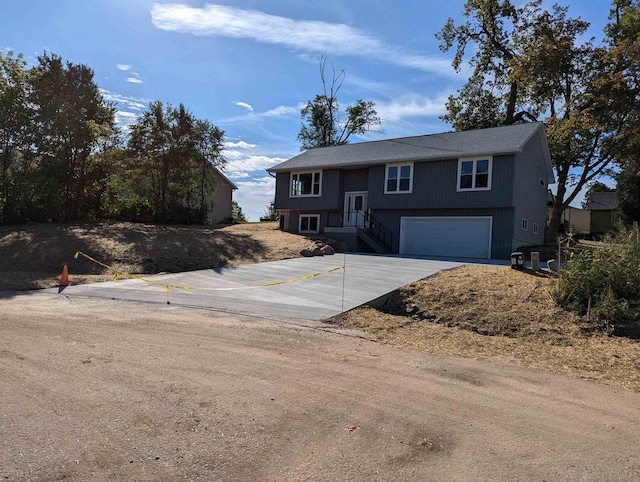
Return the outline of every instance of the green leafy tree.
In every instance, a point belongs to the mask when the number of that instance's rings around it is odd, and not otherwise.
[[[241,207],[236,201],[232,201],[232,206],[231,217],[234,223],[246,223],[247,221],[246,217]]]
[[[640,160],[637,158],[627,160],[620,172],[616,175],[617,184],[616,195],[618,202],[618,207],[623,221],[628,224],[635,222],[640,223]]]
[[[347,144],[351,135],[356,134],[361,135],[381,125],[381,121],[375,109],[375,103],[371,101],[358,100],[355,104],[347,106],[346,115],[342,112],[337,96],[346,75],[345,69],[339,70],[332,68],[332,76],[330,82],[325,75],[326,59],[323,55],[320,61],[320,73],[324,93],[316,95],[313,101],[309,101],[301,110],[302,125],[297,138],[301,143],[301,150],[337,145]]]
[[[194,147],[193,168],[195,172],[198,186],[194,193],[195,195],[190,196],[190,202],[195,205],[202,212],[206,212],[209,206],[208,199],[210,198],[209,193],[213,192],[216,188],[216,177],[212,175],[211,167],[223,168],[226,164],[226,160],[222,153],[224,132],[207,120],[196,119],[194,123]]]
[[[603,47],[595,47],[592,40],[582,41],[589,23],[567,17],[568,8],[556,5],[549,11],[542,9],[540,0],[531,1],[518,9],[508,0],[468,0],[462,13],[468,20],[457,27],[451,18],[437,36],[444,52],[456,46],[453,67],[460,71],[468,46],[476,47],[470,61],[473,71],[468,83],[447,101],[447,114],[441,118],[459,130],[496,126],[544,118],[558,185],[550,227],[553,232],[560,230],[562,211],[575,199],[582,187],[604,174],[610,174],[613,163],[619,161],[632,121],[637,115],[640,98],[637,91],[637,78],[631,80],[625,72],[634,71],[637,65],[634,55],[615,51],[621,37],[632,38],[632,33],[610,27]],[[627,5],[620,14],[621,23],[636,7]]]
[[[36,197],[41,208],[47,212],[47,216],[59,219],[76,219],[87,215],[87,198],[91,196],[88,186],[92,162],[102,140],[113,135],[115,131],[115,108],[104,100],[94,80],[94,71],[86,65],[64,62],[58,55],[45,53],[37,58],[39,63],[30,72],[31,95],[30,100],[34,108],[33,129],[34,158],[37,165],[37,181],[39,189]]]
[[[27,171],[29,167],[24,153],[29,147],[29,129],[32,117],[32,110],[29,104],[29,92],[28,73],[24,58],[20,53],[16,58],[11,51],[5,57],[0,51],[0,224],[19,221],[26,212],[26,208],[24,200],[29,190],[25,183],[27,179]]]
[[[206,191],[213,188],[213,180],[212,167],[223,167],[226,162],[221,154],[223,143],[223,132],[207,121],[198,120],[181,104],[176,108],[156,100],[130,128],[130,135],[128,146],[130,164],[134,179],[132,187],[135,192],[152,206],[155,219],[163,222],[179,220],[186,221],[193,215],[203,217],[206,210]],[[195,209],[200,213],[189,213]]]

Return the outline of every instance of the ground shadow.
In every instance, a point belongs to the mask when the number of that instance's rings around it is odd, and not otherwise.
[[[42,288],[40,281],[44,278],[55,279],[67,264],[70,273],[81,275],[100,275],[110,273],[108,269],[83,257],[74,258],[75,252],[82,252],[103,263],[124,272],[148,274],[228,267],[237,264],[240,259],[244,262],[263,259],[269,248],[249,234],[237,233],[209,226],[159,225],[124,223],[100,223],[96,224],[34,224],[0,227],[0,289],[5,288],[24,290]]]

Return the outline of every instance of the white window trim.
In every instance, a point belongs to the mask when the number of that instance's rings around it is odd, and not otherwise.
[[[317,170],[315,171],[304,171],[290,172],[289,185],[289,198],[310,197],[321,197],[322,193],[322,170]],[[305,174],[312,174],[312,194],[293,194],[292,189],[293,175],[298,175],[299,176]],[[315,174],[318,174],[319,178],[319,194],[313,194],[313,179]]]
[[[534,223],[533,226],[533,234],[538,234],[539,232],[539,227],[537,223]]]
[[[414,171],[414,162],[405,162],[403,163],[395,163],[385,164],[385,169],[384,194],[412,194]],[[409,190],[403,191],[388,191],[387,189],[389,180],[388,175],[389,167],[394,167],[398,167],[398,175],[400,175],[400,168],[403,166],[410,166]],[[399,184],[400,177],[398,177],[398,188]]]
[[[456,186],[458,192],[483,191],[487,191],[491,190],[492,182],[492,174],[493,156],[478,156],[480,157],[466,158],[458,158],[457,181]],[[476,177],[476,163],[480,160],[488,160],[489,163],[488,168],[488,178],[487,187],[478,188],[474,187],[470,188],[460,188],[462,162],[469,162],[473,161],[472,181],[472,185],[475,185]]]
[[[304,234],[318,234],[320,229],[320,214],[300,214],[299,217],[299,227],[298,232]],[[313,217],[317,218],[317,223],[318,229],[316,230],[302,230],[302,218],[304,218],[305,217],[311,218]]]
[[[528,231],[528,223],[529,225],[528,219],[524,218],[522,218],[521,225],[521,229],[524,231]]]

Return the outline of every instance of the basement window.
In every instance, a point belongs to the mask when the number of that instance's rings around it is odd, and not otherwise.
[[[320,214],[301,214],[299,217],[299,233],[308,233],[315,234],[319,233],[320,218]]]
[[[527,231],[528,229],[528,220],[524,218],[522,220],[522,229],[523,231]]]

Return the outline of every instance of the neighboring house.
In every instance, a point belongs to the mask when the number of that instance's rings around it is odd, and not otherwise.
[[[569,206],[563,211],[562,218],[566,231],[570,233],[591,232],[591,224],[592,212],[588,210]]]
[[[543,123],[529,123],[487,129],[428,135],[312,149],[269,169],[276,177],[275,208],[279,211],[281,230],[297,233],[320,233],[349,242],[351,249],[417,255],[507,259],[513,250],[522,245],[543,244],[546,215],[547,185],[555,182]]]
[[[617,204],[617,200],[615,191],[609,192],[591,192],[585,208],[591,212],[591,224],[590,233],[606,233],[613,230],[616,218]]]
[[[577,208],[569,206],[570,207],[565,208],[561,217],[565,232],[570,233],[591,232],[591,211],[584,209]],[[547,210],[547,226],[549,226],[551,219],[555,197],[551,192],[548,193]]]
[[[218,224],[225,220],[231,218],[232,212],[232,201],[233,191],[237,190],[237,186],[226,177],[222,172],[217,169],[212,167],[214,182],[214,190],[212,199],[208,199],[209,209],[207,215],[206,222],[210,224]]]

